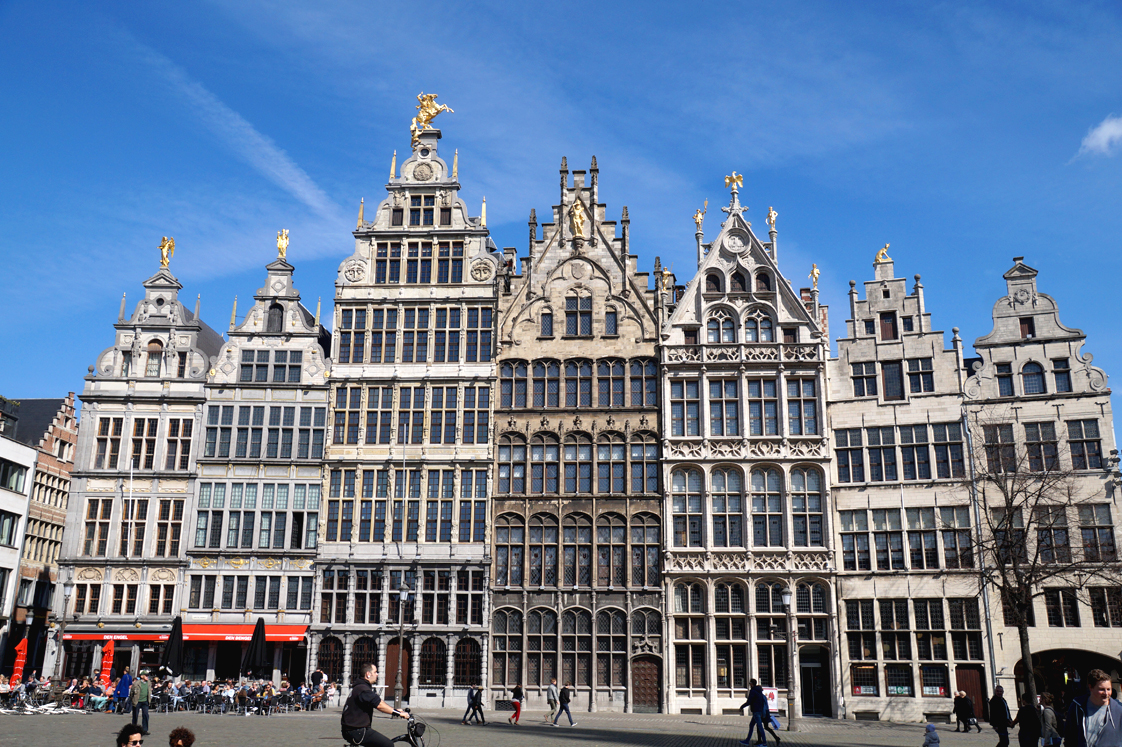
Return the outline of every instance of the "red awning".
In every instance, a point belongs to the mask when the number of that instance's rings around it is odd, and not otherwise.
[[[255,625],[252,624],[183,624],[183,641],[251,641]],[[298,625],[265,625],[266,640],[276,642],[297,642],[303,639],[308,626]]]
[[[63,640],[95,640],[100,641],[119,640],[142,641],[165,641],[169,638],[167,633],[139,632],[99,632],[95,633],[63,633]]]

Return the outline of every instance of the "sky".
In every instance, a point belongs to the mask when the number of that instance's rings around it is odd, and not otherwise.
[[[1115,290],[1122,266],[1122,6],[1111,2],[999,3],[547,3],[39,2],[0,0],[0,351],[0,394],[13,399],[81,393],[87,368],[112,341],[122,292],[132,309],[158,265],[160,237],[176,238],[172,268],[189,308],[201,294],[201,317],[224,332],[236,294],[244,310],[275,255],[276,231],[288,227],[297,287],[309,309],[322,297],[327,320],[338,264],[352,253],[357,204],[382,200],[392,152],[404,159],[418,92],[433,92],[456,112],[439,116],[442,155],[458,148],[461,195],[471,207],[487,198],[489,227],[497,245],[527,250],[527,214],[547,215],[557,198],[560,160],[579,170],[596,155],[609,220],[629,207],[632,251],[647,270],[658,256],[685,283],[696,269],[693,212],[709,199],[708,234],[716,236],[718,210],[729,198],[722,178],[734,170],[745,175],[740,197],[761,238],[769,205],[778,212],[780,270],[798,289],[816,262],[834,339],[844,334],[849,280],[871,280],[873,256],[887,242],[899,278],[920,274],[935,329],[959,327],[967,345],[992,329],[990,314],[1015,255],[1040,271],[1038,289],[1057,299],[1063,324],[1085,330],[1095,365],[1122,373],[1121,304]]]

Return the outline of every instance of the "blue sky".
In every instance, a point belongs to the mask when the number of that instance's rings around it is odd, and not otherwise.
[[[529,209],[545,214],[556,200],[559,159],[583,169],[596,154],[610,217],[629,206],[633,250],[648,269],[658,254],[683,281],[693,274],[693,211],[709,198],[711,211],[728,201],[722,177],[735,169],[746,176],[741,198],[761,235],[768,205],[777,209],[782,271],[798,287],[817,261],[834,338],[844,329],[848,280],[868,280],[875,251],[889,241],[898,277],[921,273],[936,328],[960,327],[967,343],[991,330],[990,313],[1015,254],[1040,271],[1039,288],[1058,299],[1063,323],[1086,330],[1096,365],[1122,373],[1116,286],[1122,267],[1122,7],[1115,3],[646,3],[593,5],[514,3],[283,3],[0,2],[0,344],[5,352],[0,393],[12,398],[57,396],[82,389],[86,368],[111,341],[122,291],[134,302],[157,265],[160,236],[176,237],[173,270],[212,328],[225,330],[234,296],[251,298],[275,252],[276,230],[290,228],[289,258],[307,306],[330,301],[337,264],[351,253],[358,200],[381,200],[391,153],[408,153],[408,125],[418,91],[436,92],[456,113],[441,115],[442,151],[459,148],[462,197],[475,206],[485,197],[495,243],[525,250]]]

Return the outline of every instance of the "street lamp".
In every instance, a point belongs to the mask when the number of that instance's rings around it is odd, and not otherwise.
[[[412,596],[411,588],[404,581],[398,588],[399,600],[399,646],[397,654],[397,676],[394,690],[395,698],[395,702],[394,706],[395,710],[401,710],[403,689],[402,684],[402,657],[404,646],[403,632],[404,628],[404,612],[406,604]]]
[[[789,660],[787,669],[788,731],[798,731],[797,724],[797,719],[801,717],[801,705],[796,687],[796,679],[794,675],[796,663],[797,629],[793,615],[791,603],[793,594],[791,587],[787,586],[781,591],[781,599],[787,619],[788,634],[787,639]]]
[[[56,648],[55,679],[58,680],[61,675],[61,668],[64,649],[64,635],[68,618],[68,613],[69,603],[75,584],[69,575],[63,585],[64,604]]]

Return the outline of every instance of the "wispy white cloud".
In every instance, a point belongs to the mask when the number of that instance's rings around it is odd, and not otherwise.
[[[1083,139],[1077,156],[1092,155],[1111,156],[1122,149],[1122,117],[1108,115],[1100,124],[1090,130]]]
[[[202,124],[240,158],[263,176],[307,206],[322,218],[337,219],[344,213],[291,157],[269,137],[261,133],[248,121],[166,56],[139,41],[125,31],[118,29],[118,35],[125,45],[182,100]]]

